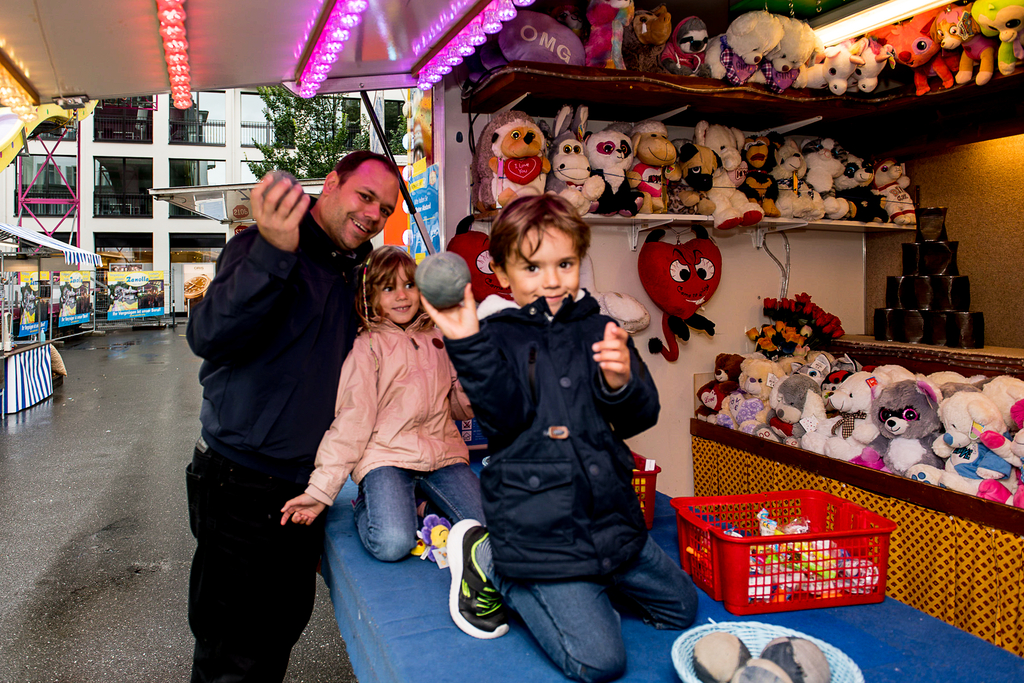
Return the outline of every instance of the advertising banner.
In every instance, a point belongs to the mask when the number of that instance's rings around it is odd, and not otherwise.
[[[425,167],[422,161],[414,164],[414,174],[409,184],[409,188],[415,208],[419,212],[436,251],[440,251],[439,172],[439,166],[435,164]],[[414,220],[410,217],[410,236],[408,246],[410,252],[418,263],[428,252]]]
[[[137,272],[108,273],[107,282],[110,294],[110,307],[107,313],[108,320],[114,320],[163,315],[165,312],[164,271],[139,271]]]
[[[38,320],[37,312],[39,307],[40,289],[40,282],[49,283],[50,279],[50,272],[19,272],[19,280],[21,295],[21,315],[18,336],[22,337],[31,335],[48,329],[48,320]]]
[[[60,310],[58,318],[58,327],[63,327],[80,324],[89,323],[92,317],[93,309],[91,297],[91,289],[92,273],[88,271],[61,271],[59,275],[58,285],[60,294]]]

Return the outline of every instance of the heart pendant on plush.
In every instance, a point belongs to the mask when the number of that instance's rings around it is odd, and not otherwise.
[[[524,185],[533,181],[542,172],[542,162],[541,157],[533,156],[534,157],[514,158],[504,160],[504,168],[506,177],[515,182]]]
[[[456,229],[456,235],[451,238],[446,249],[461,256],[469,266],[473,296],[477,303],[481,303],[488,295],[495,294],[511,301],[510,290],[501,286],[496,275],[492,271],[489,251],[489,237],[486,233],[472,230],[472,215],[461,221]]]
[[[713,297],[721,280],[722,264],[721,252],[702,227],[698,226],[693,229],[697,236],[683,244],[670,244],[659,241],[665,232],[658,230],[651,232],[641,250],[638,261],[638,270],[643,287],[654,302],[664,313],[663,322],[667,349],[657,337],[650,340],[649,347],[652,353],[661,353],[669,362],[678,359],[677,336],[686,341],[689,337],[689,327],[707,332],[711,337],[714,333],[714,324],[696,312]]]

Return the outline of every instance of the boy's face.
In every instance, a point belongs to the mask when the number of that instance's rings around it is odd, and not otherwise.
[[[562,231],[553,229],[543,231],[543,238],[539,229],[532,229],[527,234],[523,244],[523,251],[531,255],[527,257],[517,254],[508,258],[504,267],[495,266],[494,271],[502,286],[510,289],[515,302],[520,306],[532,303],[541,296],[545,299],[552,314],[556,314],[566,297],[575,298],[579,288],[580,256],[575,252],[571,238]]]

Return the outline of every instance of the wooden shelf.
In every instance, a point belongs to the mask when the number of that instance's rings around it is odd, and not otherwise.
[[[883,341],[878,341],[867,335],[846,335],[831,343],[826,350],[835,355],[847,354],[866,365],[900,364],[906,366],[913,371],[928,374],[939,371],[950,370],[969,376],[980,374],[992,376],[1004,374],[1024,378],[1024,349],[993,347],[984,347],[980,349],[964,349],[930,345]]]
[[[896,498],[924,508],[951,515],[1012,533],[1024,535],[1024,510],[939,487],[926,484],[832,458],[794,447],[788,446],[692,418],[690,422],[691,435],[726,445],[763,458],[792,466],[884,496]]]
[[[694,126],[700,119],[737,127],[748,132],[790,125],[821,115],[822,121],[793,131],[802,134],[834,137],[846,147],[865,156],[891,154],[902,160],[939,152],[950,146],[1024,133],[1024,67],[1018,67],[1014,75],[998,76],[984,86],[966,84],[916,97],[907,85],[877,93],[858,93],[835,97],[823,90],[791,89],[775,95],[760,85],[729,86],[721,81],[692,77],[529,62],[511,62],[463,94],[463,112],[492,113],[510,105],[535,116],[553,117],[561,105],[583,103],[589,106],[592,121],[639,121],[689,105],[688,109],[665,120],[669,125]],[[909,71],[900,66],[893,74],[906,80]]]

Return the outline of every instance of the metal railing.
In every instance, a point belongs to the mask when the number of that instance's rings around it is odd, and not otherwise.
[[[196,121],[169,121],[169,144],[176,144],[226,146],[226,122],[210,120],[204,122]]]
[[[129,118],[119,115],[112,115],[94,114],[94,141],[130,142],[153,143],[153,128],[152,113],[147,110],[145,118]]]
[[[268,146],[274,144],[276,138],[273,124],[265,122],[255,122],[243,121],[240,124],[241,138],[241,146],[246,147],[255,147],[257,143]]]
[[[62,130],[57,130],[37,133],[36,138],[49,141],[56,141],[61,140]],[[63,141],[68,142],[72,142],[77,140],[77,130],[73,127],[69,126],[67,130],[64,133]]]
[[[152,217],[152,197],[147,193],[118,193],[106,192],[96,189],[94,193],[94,217],[134,216],[139,217]]]
[[[74,202],[72,196],[68,190],[62,189],[45,190],[33,189],[27,193],[26,199],[66,200],[66,203],[36,203],[29,201],[25,202],[27,209],[37,216],[64,216]],[[20,211],[19,195],[15,191],[15,214]]]

